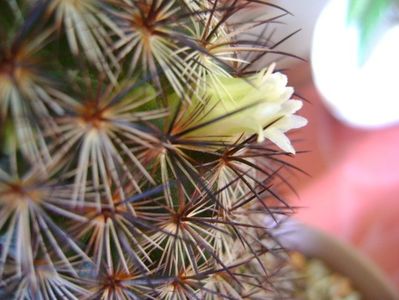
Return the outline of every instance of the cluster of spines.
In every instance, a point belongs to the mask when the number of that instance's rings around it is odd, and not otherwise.
[[[196,139],[186,138],[190,133],[210,123],[190,124],[196,114],[182,122],[180,116],[195,101],[200,107],[208,102],[203,97],[209,78],[248,75],[248,71],[264,55],[277,52],[268,35],[249,40],[245,33],[276,19],[256,19],[243,23],[234,19],[239,12],[256,3],[276,9],[264,1],[167,0],[7,0],[0,3],[0,146],[0,295],[17,299],[250,299],[279,298],[287,292],[280,282],[284,269],[276,263],[280,248],[264,225],[264,219],[291,211],[271,186],[280,180],[278,171],[287,164],[279,157],[287,154],[265,144],[258,145],[254,136],[232,142],[218,142],[205,136]]]

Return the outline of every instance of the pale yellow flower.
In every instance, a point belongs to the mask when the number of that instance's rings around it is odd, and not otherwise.
[[[219,76],[211,79],[205,97],[207,101],[205,106],[190,124],[190,128],[205,123],[230,113],[231,115],[193,131],[187,134],[191,138],[202,138],[206,137],[227,142],[234,141],[240,136],[247,137],[253,134],[257,134],[257,142],[263,142],[266,138],[275,144],[284,151],[291,153],[296,153],[285,133],[290,130],[302,127],[307,124],[307,119],[294,114],[302,107],[302,101],[291,99],[294,89],[287,86],[287,77],[278,71],[273,73],[274,65],[268,68],[248,78],[239,78]],[[188,109],[183,119],[189,118],[195,111],[194,107],[201,103],[194,103]]]

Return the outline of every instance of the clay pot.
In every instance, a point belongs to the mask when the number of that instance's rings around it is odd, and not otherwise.
[[[277,230],[277,234],[282,245],[289,249],[297,250],[306,256],[320,259],[326,263],[331,269],[349,278],[352,282],[354,287],[361,293],[365,300],[377,300],[375,299],[392,300],[399,299],[399,295],[397,291],[390,282],[386,279],[384,274],[380,271],[376,265],[352,247],[316,229],[292,220],[282,224]]]

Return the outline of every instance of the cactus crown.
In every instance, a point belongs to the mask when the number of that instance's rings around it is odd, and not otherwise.
[[[290,99],[294,90],[287,86],[286,77],[271,67],[261,69],[255,65],[267,54],[283,54],[275,48],[283,41],[273,41],[271,33],[254,35],[253,31],[275,21],[286,13],[283,9],[263,1],[173,0],[5,0],[0,3],[0,295],[9,299],[251,299],[278,298],[289,294],[288,286],[281,279],[286,277],[281,249],[264,221],[292,211],[275,189],[285,181],[279,170],[289,165],[283,158],[296,152],[284,132],[305,125],[306,120],[294,114],[301,106],[301,101]],[[256,3],[262,8],[282,11],[278,16],[239,18],[241,12]]]

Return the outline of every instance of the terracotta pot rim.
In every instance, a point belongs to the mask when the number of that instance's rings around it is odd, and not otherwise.
[[[275,232],[282,245],[288,249],[297,250],[301,252],[306,256],[320,258],[336,271],[346,276],[351,280],[358,291],[364,296],[366,300],[373,300],[377,299],[392,300],[399,299],[398,291],[394,287],[379,268],[370,260],[351,246],[323,232],[308,225],[306,225],[292,219],[290,219],[281,223]]]

